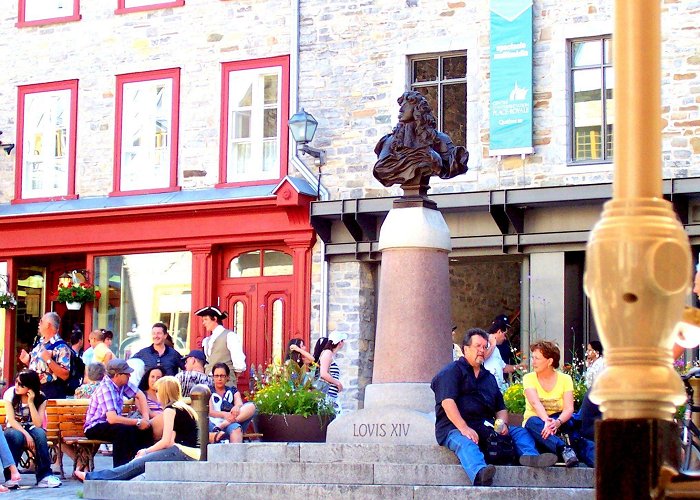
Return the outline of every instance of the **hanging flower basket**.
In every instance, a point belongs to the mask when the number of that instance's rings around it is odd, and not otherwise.
[[[0,292],[0,309],[6,309],[10,310],[14,309],[17,305],[17,301],[14,295],[10,292]]]
[[[101,297],[101,293],[91,284],[86,282],[67,286],[59,286],[56,300],[59,302],[66,303],[68,308],[71,309],[68,303],[74,303],[83,304],[97,300]]]
[[[82,303],[78,302],[67,302],[65,303],[68,310],[80,310],[82,306]]]

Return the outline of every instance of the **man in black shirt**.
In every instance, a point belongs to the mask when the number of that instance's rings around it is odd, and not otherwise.
[[[516,452],[522,465],[541,467],[552,466],[556,461],[556,456],[552,454],[538,454],[533,438],[523,427],[508,426],[508,418],[503,398],[493,374],[482,368],[484,356],[488,342],[488,334],[483,330],[475,328],[467,331],[463,341],[464,357],[447,365],[432,379],[431,387],[436,397],[436,436],[437,442],[455,452],[470,479],[475,486],[491,486],[496,470],[494,466],[486,464],[483,452],[488,437],[493,430],[494,418],[501,419],[505,424],[500,431],[501,435],[511,434]]]
[[[181,355],[173,348],[165,344],[165,340],[167,336],[167,326],[161,322],[153,324],[152,331],[153,344],[140,350],[132,357],[143,360],[145,370],[158,366],[162,369],[165,375],[175,376],[181,368]]]

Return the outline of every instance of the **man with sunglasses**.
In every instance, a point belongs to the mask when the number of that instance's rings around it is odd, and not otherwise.
[[[22,349],[19,358],[29,369],[38,373],[41,381],[41,390],[48,399],[61,399],[66,397],[66,383],[70,374],[71,348],[59,335],[60,323],[60,316],[54,312],[50,312],[43,315],[39,323],[38,331],[40,336],[39,340],[30,353]]]

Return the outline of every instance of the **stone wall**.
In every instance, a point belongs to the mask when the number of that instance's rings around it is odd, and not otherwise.
[[[520,290],[521,267],[520,262],[491,260],[483,261],[461,262],[457,265],[450,265],[450,286],[452,294],[452,299],[451,303],[453,324],[458,326],[456,341],[460,342],[463,335],[470,328],[476,327],[487,329],[496,315],[503,313],[510,315],[520,309]]]

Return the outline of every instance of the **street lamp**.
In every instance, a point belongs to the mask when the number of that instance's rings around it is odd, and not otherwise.
[[[316,131],[318,124],[316,119],[302,108],[289,119],[288,126],[299,150],[317,159],[318,164],[321,166],[326,164],[325,150],[315,148],[308,145],[312,140]]]

